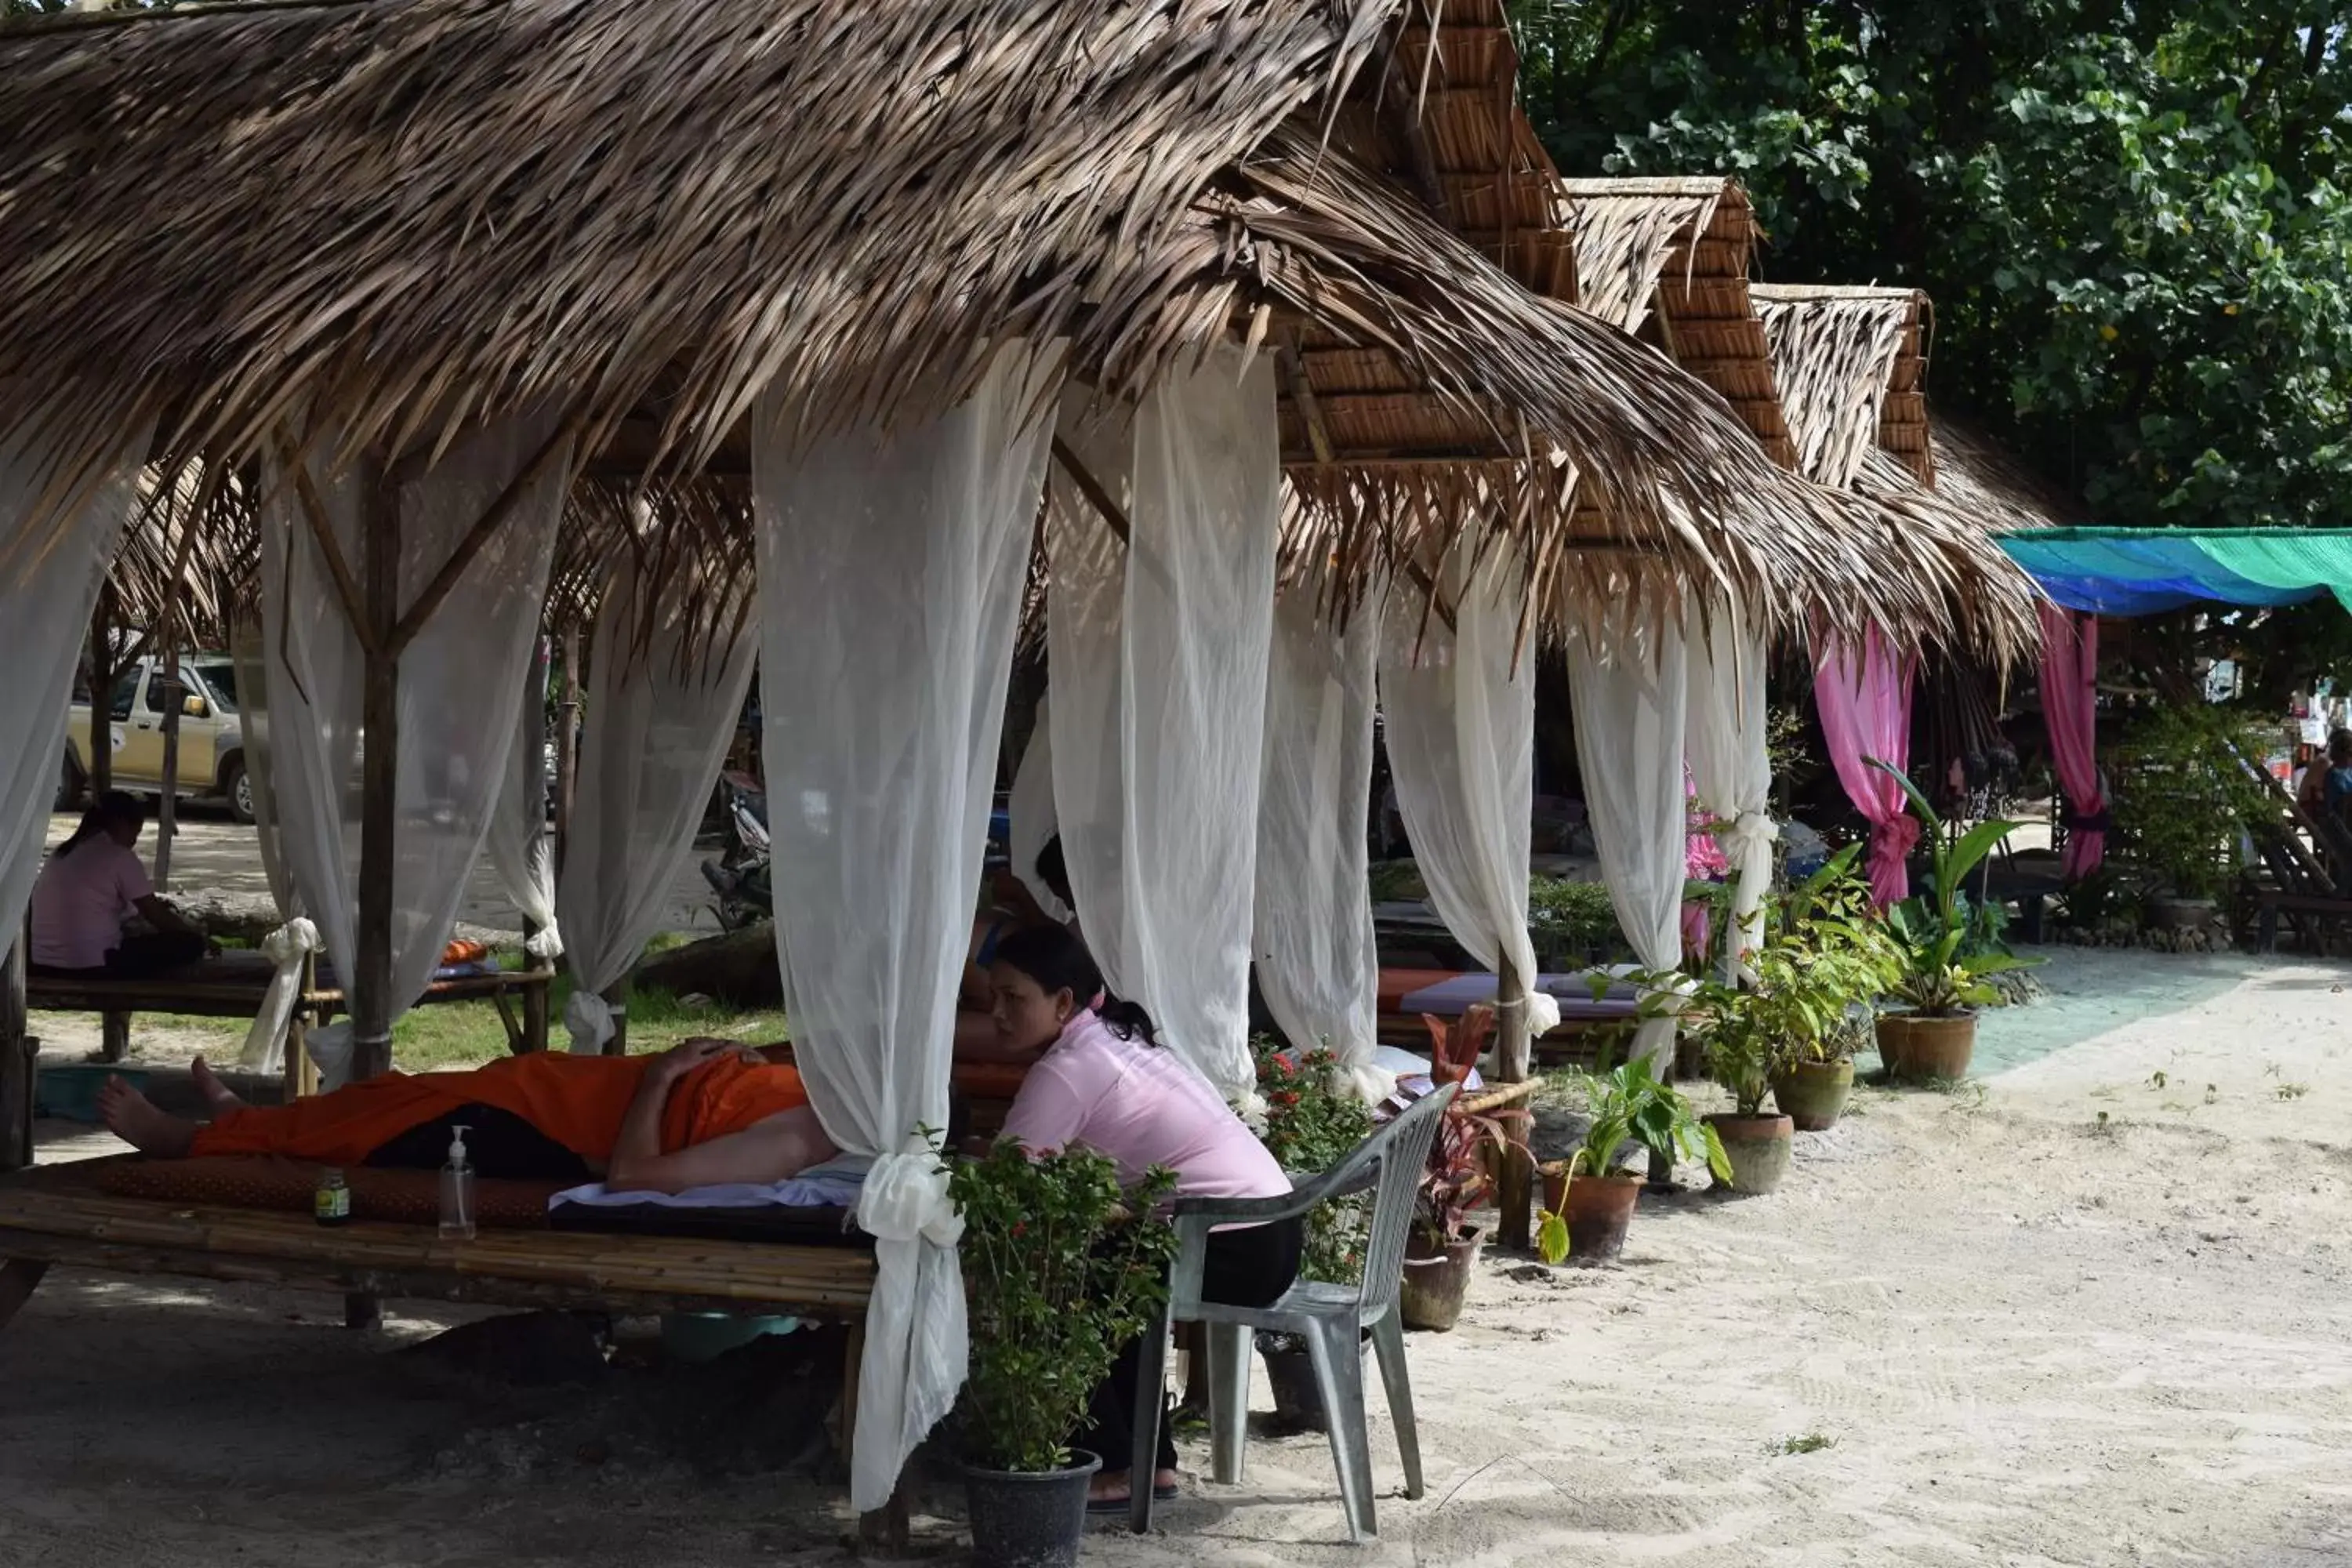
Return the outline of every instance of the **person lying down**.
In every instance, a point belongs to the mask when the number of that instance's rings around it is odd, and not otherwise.
[[[248,1107],[198,1058],[192,1073],[214,1117],[205,1123],[167,1114],[121,1078],[110,1079],[100,1093],[101,1119],[117,1135],[151,1157],[275,1155],[331,1165],[433,1169],[446,1162],[453,1129],[463,1125],[473,1166],[483,1178],[583,1183],[601,1179],[610,1189],[675,1193],[709,1184],[778,1183],[837,1154],[811,1108],[798,1071],[740,1043],[698,1037],[659,1055],[610,1058],[541,1052],[506,1058],[470,1071],[383,1076],[280,1107]]]

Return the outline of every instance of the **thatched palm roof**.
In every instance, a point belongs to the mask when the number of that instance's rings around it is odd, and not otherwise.
[[[1580,304],[1662,346],[1681,367],[1722,395],[1777,464],[1794,469],[1798,460],[1775,382],[1769,345],[1751,298],[1749,276],[1758,232],[1746,191],[1737,181],[1711,175],[1563,179],[1564,224],[1576,241]]]

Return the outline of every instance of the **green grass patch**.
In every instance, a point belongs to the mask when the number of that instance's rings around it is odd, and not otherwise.
[[[509,1055],[508,1037],[495,1005],[488,1000],[414,1007],[394,1025],[394,1067],[410,1072],[478,1066]],[[714,1003],[689,1006],[674,993],[657,987],[635,991],[629,1003],[628,1045],[631,1055],[659,1051],[695,1036],[713,1036],[765,1045],[791,1037],[782,1008],[745,1010]],[[233,1058],[247,1037],[248,1023],[238,1019],[142,1012],[133,1020],[132,1054],[135,1060],[142,1032],[167,1030],[185,1037],[215,1063]],[[550,1048],[562,1051],[569,1042],[561,1020],[572,989],[571,976],[560,973],[550,993]],[[81,1023],[95,1037],[101,1024],[98,1015],[55,1014],[47,1016]],[[507,999],[520,1020],[520,998]]]

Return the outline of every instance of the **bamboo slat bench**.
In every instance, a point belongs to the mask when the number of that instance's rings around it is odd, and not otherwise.
[[[679,1311],[797,1316],[846,1326],[839,1443],[846,1455],[856,1418],[865,1317],[877,1268],[869,1247],[485,1227],[471,1241],[443,1240],[435,1226],[361,1221],[326,1228],[301,1213],[189,1205],[160,1199],[115,1196],[99,1190],[94,1177],[105,1160],[41,1167],[0,1178],[0,1329],[24,1306],[52,1266],[310,1289],[357,1298],[419,1300],[530,1309],[648,1314]],[[903,1535],[903,1507],[896,1499],[887,1517],[868,1526]]]
[[[30,974],[25,982],[27,1011],[100,1013],[107,1018],[110,1060],[121,1054],[112,1042],[127,1038],[128,1017],[141,1012],[251,1019],[258,1013],[274,967],[257,952],[231,952],[158,975],[135,980]],[[433,981],[417,1002],[421,1005],[488,1000],[497,1008],[511,1050],[519,1054],[546,1048],[549,1034],[549,1000],[554,972],[544,967]],[[347,1008],[346,994],[337,984],[320,984],[308,969],[297,1005],[296,1031],[321,1026]],[[289,1051],[289,1061],[300,1061],[300,1053]]]

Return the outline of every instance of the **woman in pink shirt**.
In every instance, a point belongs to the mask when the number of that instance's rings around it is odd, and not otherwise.
[[[135,849],[144,821],[144,806],[126,792],[108,791],[95,799],[73,834],[50,855],[36,879],[30,900],[30,965],[37,973],[134,978],[202,959],[210,948],[205,935],[156,895]],[[133,914],[143,916],[155,929],[152,934],[128,934],[122,925]]]
[[[1007,1057],[1034,1062],[1007,1117],[1003,1134],[1036,1152],[1081,1144],[1113,1160],[1123,1183],[1134,1183],[1155,1164],[1175,1171],[1178,1197],[1248,1198],[1280,1196],[1292,1189],[1278,1163],[1209,1083],[1181,1059],[1156,1047],[1150,1019],[1133,1004],[1104,1001],[1099,971],[1076,937],[1058,926],[1015,931],[998,942],[991,970],[996,1029]],[[1263,1306],[1279,1298],[1297,1278],[1303,1241],[1303,1220],[1219,1230],[1207,1247],[1203,1299],[1236,1305]],[[1089,1508],[1116,1512],[1127,1507],[1133,1461],[1131,1436],[1140,1345],[1129,1345],[1094,1394],[1087,1427],[1073,1440],[1103,1459],[1090,1491]],[[1177,1479],[1170,1422],[1164,1420],[1152,1484],[1161,1496],[1172,1496]]]

